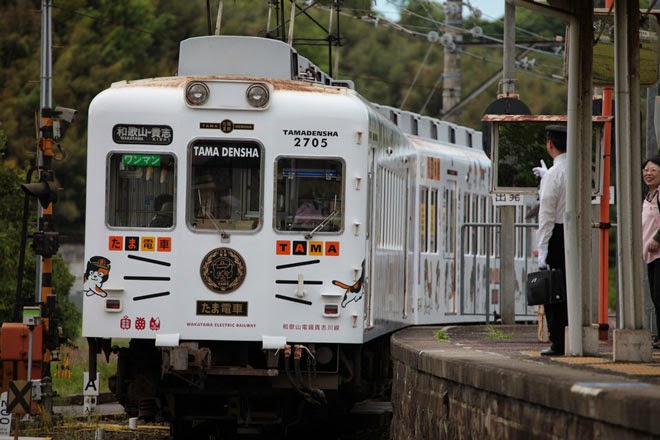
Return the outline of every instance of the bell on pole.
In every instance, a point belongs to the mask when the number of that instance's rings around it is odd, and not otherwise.
[[[25,193],[38,199],[43,208],[47,208],[52,203],[57,202],[57,188],[54,182],[46,179],[42,177],[39,182],[22,184],[21,187]]]

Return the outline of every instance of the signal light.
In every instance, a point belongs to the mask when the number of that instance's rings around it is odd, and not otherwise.
[[[39,255],[43,257],[50,257],[56,254],[59,248],[59,234],[53,231],[43,232],[38,231],[34,233],[32,247],[36,255]]]
[[[38,199],[43,207],[47,208],[49,204],[57,201],[57,188],[54,182],[46,179],[42,177],[39,182],[22,184],[21,187],[25,193]]]

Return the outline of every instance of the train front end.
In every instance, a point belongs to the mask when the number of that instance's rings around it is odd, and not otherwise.
[[[118,353],[118,368],[109,385],[129,414],[172,421],[180,437],[188,435],[194,419],[225,420],[238,425],[260,421],[282,423],[287,402],[323,403],[346,383],[356,384],[356,366],[364,340],[367,303],[365,272],[367,208],[368,117],[363,102],[347,89],[290,80],[302,76],[294,50],[279,41],[234,37],[208,37],[183,41],[178,76],[118,83],[95,98],[89,111],[87,212],[85,253],[83,332],[94,352]]]

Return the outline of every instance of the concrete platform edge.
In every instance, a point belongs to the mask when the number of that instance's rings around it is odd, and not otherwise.
[[[550,364],[521,357],[515,359],[501,354],[473,350],[447,342],[433,340],[431,331],[424,333],[410,329],[395,334],[392,339],[392,358],[424,373],[478,389],[587,418],[660,437],[660,426],[655,419],[660,403],[660,386],[628,379],[619,375],[582,370],[558,363]]]

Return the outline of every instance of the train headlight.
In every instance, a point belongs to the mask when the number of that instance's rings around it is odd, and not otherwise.
[[[201,105],[205,103],[209,97],[209,89],[206,84],[199,82],[192,82],[187,86],[186,91],[186,99],[189,104],[194,105]]]
[[[269,99],[269,93],[268,89],[265,85],[261,84],[253,84],[247,89],[246,94],[247,100],[250,105],[257,108],[264,107],[268,103]]]

